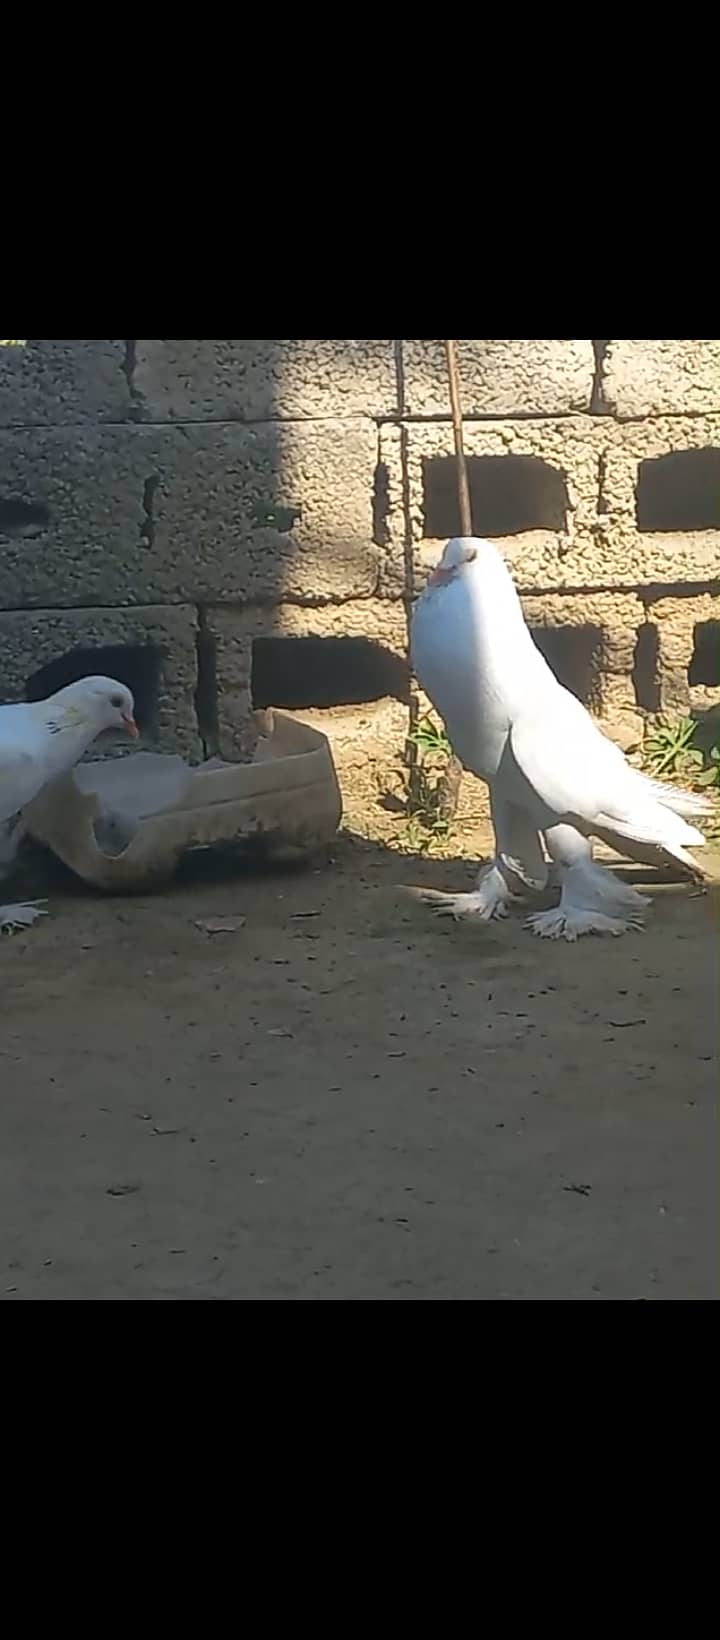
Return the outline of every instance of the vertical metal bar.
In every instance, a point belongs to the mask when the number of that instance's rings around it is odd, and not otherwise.
[[[457,468],[457,478],[461,531],[463,535],[470,537],[473,533],[471,502],[466,460],[464,451],[459,376],[457,360],[456,341],[446,340],[445,345]]]
[[[445,340],[445,346],[456,459],[458,494],[461,532],[465,537],[473,534],[470,492],[463,440],[461,399],[456,344],[455,340]],[[453,755],[449,760],[445,774],[440,784],[438,810],[444,819],[449,822],[455,817],[459,799],[463,771],[461,762]]]

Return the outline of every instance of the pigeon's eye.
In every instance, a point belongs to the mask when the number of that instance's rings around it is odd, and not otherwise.
[[[122,696],[118,694],[115,694],[111,697],[110,702],[113,708],[120,709],[123,707],[124,702]]]

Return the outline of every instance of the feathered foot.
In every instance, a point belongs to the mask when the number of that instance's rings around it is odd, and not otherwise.
[[[526,926],[539,936],[573,942],[584,933],[618,936],[629,931],[643,931],[644,914],[651,902],[631,887],[621,882],[613,873],[585,858],[569,867],[560,867],[561,881],[561,897],[558,907],[548,911],[535,913],[527,919]]]
[[[563,938],[569,942],[574,942],[583,934],[593,934],[619,936],[630,931],[643,932],[643,919],[638,915],[622,919],[612,917],[598,911],[593,912],[568,909],[564,910],[559,906],[553,910],[532,914],[526,921],[525,926],[541,937],[556,939]]]
[[[47,914],[43,908],[45,901],[34,901],[0,906],[0,933],[11,935],[18,930],[32,926],[40,917]]]
[[[492,861],[482,867],[478,877],[476,890],[466,893],[452,894],[434,890],[421,890],[419,896],[423,902],[431,905],[438,915],[452,916],[454,920],[474,919],[486,922],[494,919],[507,917],[511,905],[519,900],[519,896],[511,892],[504,875],[496,862]]]

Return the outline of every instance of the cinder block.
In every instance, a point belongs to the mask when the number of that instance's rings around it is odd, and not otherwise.
[[[561,681],[575,692],[594,713],[602,718],[602,727],[614,738],[631,745],[642,739],[643,719],[639,711],[633,679],[638,632],[645,618],[644,606],[638,595],[607,592],[524,595],[521,600],[525,617],[546,657]]]
[[[334,638],[360,638],[379,644],[396,654],[406,656],[408,647],[407,618],[402,604],[376,598],[314,608],[288,604],[239,608],[223,605],[205,607],[204,617],[208,630],[220,635],[227,630],[249,637]]]
[[[659,692],[658,709],[665,714],[685,715],[692,709],[706,710],[720,705],[720,584],[716,592],[682,597],[671,596],[652,599],[646,606],[647,621],[656,628],[658,649],[657,664]],[[717,658],[717,670],[710,672],[719,679],[717,683],[691,683],[690,679],[697,638],[697,629],[707,625],[715,629],[717,649],[713,641],[714,631],[710,635],[713,652]]]
[[[215,741],[223,756],[246,755],[256,736],[256,727],[252,715],[252,648],[254,640],[268,638],[291,639],[365,639],[401,661],[403,665],[394,669],[393,681],[410,677],[405,672],[407,657],[407,621],[403,604],[372,599],[362,602],[312,608],[284,605],[235,608],[225,605],[205,607],[202,612],[202,624],[205,641],[212,643],[217,699],[217,726]],[[352,664],[349,660],[346,675],[348,684],[352,682]],[[276,700],[267,704],[287,704]]]
[[[606,439],[601,422],[590,417],[569,417],[555,421],[465,422],[464,437],[472,496],[475,533],[496,541],[508,559],[519,585],[529,590],[588,584],[587,554],[594,547],[601,460]],[[381,427],[380,456],[386,475],[386,548],[391,564],[400,563],[405,547],[406,524],[403,467],[406,463],[414,591],[423,585],[430,567],[436,563],[445,540],[460,532],[452,425],[448,423],[411,423]]]
[[[458,340],[457,351],[463,412],[468,418],[490,415],[516,416],[523,415],[550,416],[590,410],[595,368],[593,345],[590,340]],[[449,415],[450,406],[444,341],[412,340],[402,342],[405,415]]]
[[[194,703],[197,683],[197,616],[192,607],[152,607],[0,612],[0,699],[24,699],[28,681],[44,668],[65,659],[69,674],[52,678],[35,693],[41,699],[76,676],[97,672],[117,677],[135,690],[141,723],[144,716],[143,743],[164,751],[176,751],[196,761],[203,756]],[[154,664],[145,664],[149,651]]]
[[[121,340],[26,340],[12,342],[0,341],[0,426],[69,424],[124,421],[130,413],[131,401],[126,371],[126,343]]]
[[[230,761],[251,756],[257,739],[257,726],[253,716],[252,685],[252,637],[242,623],[233,621],[230,609],[221,612],[223,619],[218,618],[218,612],[203,610],[200,616],[201,629],[200,652],[208,682],[202,731],[207,754],[221,756]]]
[[[145,421],[228,420],[257,421],[290,418],[350,417],[391,415],[398,411],[394,343],[390,340],[138,340],[135,345],[135,362],[131,380],[136,411]]]
[[[720,340],[622,340],[608,342],[602,368],[602,394],[605,407],[613,414],[623,418],[673,414],[703,414],[720,411]]]
[[[154,553],[141,532],[149,521],[143,506],[144,483],[157,469],[157,460],[135,428],[72,428],[4,431],[0,436],[0,607],[83,605],[155,601],[162,580]]]
[[[645,606],[638,594],[603,591],[568,593],[522,594],[521,601],[526,620],[533,626],[552,626],[556,627],[586,625],[602,630],[603,635],[603,669],[609,672],[620,672],[632,667],[634,646],[637,628],[645,618]]]
[[[0,607],[207,601],[233,599],[322,601],[373,595],[382,574],[387,591],[402,594],[402,575],[396,586],[386,573],[393,549],[376,547],[373,540],[373,490],[377,449],[376,429],[366,420],[166,428],[144,427],[7,431],[0,438]]]
[[[605,444],[598,515],[594,537],[585,546],[578,565],[586,585],[644,585],[650,583],[702,582],[720,577],[720,415],[696,417],[668,417],[655,421],[617,425],[604,420]]]

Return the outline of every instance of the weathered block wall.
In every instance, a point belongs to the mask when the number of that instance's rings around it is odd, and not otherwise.
[[[0,341],[0,699],[50,691],[83,670],[113,670],[134,688],[147,734],[159,744],[242,756],[252,745],[253,655],[262,667],[262,695],[302,707],[385,697],[409,698],[405,657],[409,608],[442,544],[459,526],[443,345],[440,341],[155,341]],[[560,676],[627,741],[638,738],[647,714],[720,705],[720,342],[489,341],[458,342],[475,531],[499,542],[512,563],[536,637]]]

